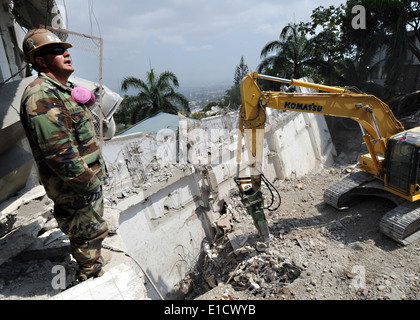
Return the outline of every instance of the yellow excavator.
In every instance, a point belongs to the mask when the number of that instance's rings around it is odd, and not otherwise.
[[[328,86],[296,80],[283,79],[251,72],[241,81],[241,105],[239,121],[238,151],[237,156],[238,169],[235,181],[238,186],[245,207],[254,220],[254,224],[263,240],[269,242],[271,237],[264,212],[264,203],[261,187],[262,182],[269,183],[262,172],[264,130],[267,116],[266,109],[270,108],[298,112],[304,112],[353,119],[359,123],[368,153],[361,156],[358,162],[358,170],[330,187],[324,192],[324,201],[337,209],[345,208],[359,195],[382,196],[393,201],[397,206],[383,216],[379,226],[381,232],[403,245],[407,245],[420,239],[420,181],[420,127],[405,131],[388,106],[375,96],[341,87]],[[260,80],[280,82],[291,87],[301,87],[312,89],[310,93],[263,91],[258,84]],[[239,173],[243,138],[248,152],[249,177],[240,177]]]

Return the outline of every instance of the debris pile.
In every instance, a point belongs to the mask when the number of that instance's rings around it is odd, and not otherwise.
[[[300,275],[304,268],[296,263],[293,258],[285,256],[276,239],[271,244],[261,242],[250,215],[248,215],[242,204],[237,189],[232,189],[228,197],[225,201],[225,209],[215,224],[217,231],[214,241],[203,245],[202,256],[195,268],[182,282],[179,286],[184,288],[188,284],[186,299],[193,299],[207,292],[214,292],[223,287],[221,294],[215,294],[221,299],[252,299],[271,298],[281,293],[282,288],[295,281]],[[284,227],[271,223],[271,232],[277,237],[281,237],[285,232]]]
[[[231,284],[238,290],[250,290],[250,294],[259,295],[263,297],[269,297],[280,292],[281,288],[297,279],[301,273],[301,268],[298,267],[289,262],[285,258],[274,255],[259,255],[251,258],[240,263],[236,271],[234,272]]]
[[[53,202],[46,197],[43,187],[37,187],[22,196],[21,201],[12,199],[9,206],[2,211],[2,215],[16,217],[5,234],[0,236],[0,299],[47,299],[60,292],[62,288],[56,289],[51,284],[56,274],[54,271],[56,266],[61,266],[65,272],[65,288],[74,281],[78,267],[76,262],[70,255],[70,243],[68,237],[61,232],[53,215]],[[103,217],[107,220],[110,235],[106,240],[111,244],[118,228],[118,213],[106,205]]]
[[[420,283],[419,244],[403,247],[379,232],[378,222],[383,214],[394,206],[391,202],[375,199],[366,199],[347,210],[339,211],[325,204],[323,198],[323,193],[328,186],[341,179],[352,171],[352,165],[332,167],[303,177],[280,180],[273,182],[281,193],[282,205],[278,210],[266,213],[271,234],[275,237],[268,246],[260,241],[251,217],[245,211],[236,192],[233,189],[226,201],[225,209],[215,223],[219,230],[214,240],[204,245],[201,259],[185,280],[184,284],[185,299],[210,300],[224,300],[295,299],[318,300],[322,299],[367,300],[383,299],[400,300],[419,298],[418,287]]]

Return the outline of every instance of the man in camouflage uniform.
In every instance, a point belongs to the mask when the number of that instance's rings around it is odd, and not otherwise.
[[[77,102],[71,97],[72,85],[67,80],[74,71],[68,50],[72,46],[64,42],[46,29],[36,29],[28,32],[23,43],[24,52],[27,60],[40,75],[28,86],[22,96],[20,116],[36,162],[39,170],[40,178],[49,198],[54,201],[54,215],[61,230],[70,238],[71,252],[79,266],[79,281],[102,275],[103,259],[101,255],[102,242],[108,234],[108,227],[103,218],[103,206],[102,185],[106,174],[104,162],[96,135],[91,114],[87,106]]]

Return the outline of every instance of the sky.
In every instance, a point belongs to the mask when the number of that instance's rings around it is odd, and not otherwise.
[[[157,74],[171,70],[177,77],[181,87],[222,85],[233,85],[234,72],[242,56],[250,71],[255,71],[261,60],[260,53],[264,46],[271,41],[278,39],[281,31],[288,23],[304,21],[309,23],[312,10],[321,5],[325,7],[332,5],[336,6],[346,1],[328,0],[159,0],[154,1],[134,0],[55,0],[61,11],[65,7],[66,13],[64,18],[68,30],[102,38],[104,50],[103,61],[103,83],[113,91],[121,94],[120,87],[124,77],[132,76],[144,80],[152,67]],[[70,51],[76,71],[73,75],[89,79],[89,68],[83,60],[85,55]]]

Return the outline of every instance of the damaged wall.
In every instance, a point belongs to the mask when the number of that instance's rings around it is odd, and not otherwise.
[[[236,188],[233,178],[236,174],[236,159],[238,114],[234,113],[207,118],[197,123],[180,116],[179,128],[178,132],[165,129],[155,137],[141,133],[117,137],[105,143],[103,151],[110,175],[109,183],[106,189],[107,195],[116,209],[120,212],[119,231],[129,254],[135,257],[153,280],[163,295],[168,295],[175,286],[197,262],[204,238],[212,239],[215,232],[214,223],[220,216],[220,212],[224,203],[229,201],[229,191]],[[265,156],[264,173],[269,180],[282,179],[295,175],[301,176],[322,166],[332,164],[335,152],[324,117],[316,115],[284,112],[273,110],[266,128],[264,148]],[[245,161],[241,166],[241,171],[247,170]],[[242,160],[247,161],[245,152]]]

